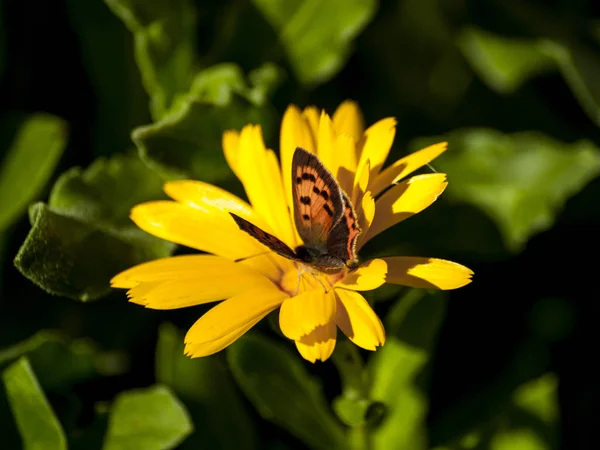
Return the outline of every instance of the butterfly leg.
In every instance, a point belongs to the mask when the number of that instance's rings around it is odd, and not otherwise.
[[[321,286],[324,290],[324,293],[328,293],[329,291],[323,282],[318,276],[311,272],[311,274],[315,279]],[[331,289],[331,286],[330,287]]]

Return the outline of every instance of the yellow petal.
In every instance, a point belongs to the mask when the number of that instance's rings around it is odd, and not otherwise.
[[[390,227],[425,209],[433,203],[445,189],[447,185],[446,174],[436,173],[430,174],[413,176],[388,190],[375,202],[375,215],[366,237],[362,242],[362,245],[381,232]]]
[[[337,134],[344,134],[350,136],[353,140],[356,143],[360,141],[364,132],[364,119],[357,103],[353,101],[347,100],[340,104],[333,115],[333,122],[335,130]]]
[[[222,145],[224,153],[225,158],[229,166],[236,176],[241,180],[239,171],[238,166],[239,144],[239,133],[234,130],[228,130],[223,133],[222,141]]]
[[[446,290],[459,288],[471,282],[473,271],[464,266],[454,262],[435,258],[417,257],[388,257],[380,258],[387,262],[388,267],[387,282],[391,283],[420,288],[432,288]]]
[[[335,144],[334,155],[330,162],[331,170],[332,173],[344,191],[350,195],[352,194],[353,185],[355,174],[357,161],[356,160],[356,154],[355,143],[351,137],[345,134],[336,136]]]
[[[365,141],[357,168],[357,172],[361,171],[364,164],[368,159],[371,163],[370,178],[374,178],[380,171],[390,151],[395,135],[396,127],[396,119],[392,118],[387,118],[379,121],[374,124],[365,131]]]
[[[196,321],[185,336],[186,354],[197,356],[213,353],[230,344],[271,311],[278,307],[286,296],[271,283],[257,283],[256,287],[245,291],[218,304]],[[221,340],[216,351],[214,348],[215,341]],[[211,353],[206,353],[208,347]]]
[[[350,273],[342,280],[336,284],[336,288],[341,288],[361,291],[372,290],[378,288],[386,282],[387,264],[382,259],[373,259],[364,263],[354,271]]]
[[[304,336],[299,340],[295,341],[296,347],[303,358],[313,363],[317,360],[325,361],[330,357],[334,350],[336,342],[337,329],[335,323],[332,321],[324,325],[318,327],[308,335]]]
[[[270,226],[276,236],[290,246],[295,246],[295,238],[283,186],[283,182],[277,159],[272,150],[267,150],[264,145],[260,126],[249,126],[243,128],[240,139],[239,168],[246,193],[254,209]]]
[[[333,125],[330,117],[323,111],[321,114],[319,124],[317,139],[317,155],[321,161],[329,171],[335,174],[333,167],[333,162],[336,157],[335,152],[335,148],[336,136],[334,132]]]
[[[388,167],[372,180],[369,187],[375,197],[376,196],[391,185],[397,182],[414,171],[427,164],[446,150],[448,145],[446,141],[441,143],[435,144],[408,155]]]
[[[385,331],[381,321],[361,294],[357,292],[340,289],[336,289],[338,303],[336,311],[336,324],[353,343],[367,350],[374,350],[385,343]]]
[[[370,191],[367,191],[362,198],[360,215],[358,217],[359,226],[361,230],[361,234],[358,236],[356,249],[358,253],[366,241],[366,237],[368,236],[369,230],[374,218],[375,214],[375,201]]]
[[[122,279],[121,284],[133,285],[127,294],[131,302],[155,309],[176,309],[221,300],[253,288],[258,285],[272,282],[259,272],[242,264],[237,264],[223,258],[215,257],[218,261],[211,263],[209,259],[203,261],[200,257],[212,255],[192,255],[199,259],[194,262],[186,257],[175,257],[171,259],[184,258],[175,264],[169,264],[164,260],[155,261],[137,266],[117,276],[117,282]],[[183,265],[187,261],[197,270],[187,269],[177,270],[177,266]]]
[[[320,113],[318,109],[314,106],[310,106],[303,109],[302,115],[307,122],[311,131],[315,144],[317,141],[318,133],[319,129]],[[315,153],[317,150],[315,148]]]
[[[287,204],[292,208],[292,159],[296,147],[301,147],[310,152],[315,153],[315,145],[313,136],[310,128],[306,120],[296,106],[291,105],[286,110],[282,119],[280,134],[280,145],[281,167],[285,193],[287,198]]]
[[[220,214],[225,220],[230,221],[229,212],[232,212],[268,232],[272,234],[273,232],[269,226],[252,208],[249,204],[238,197],[225,190],[213,185],[199,181],[182,180],[167,182],[164,186],[165,193],[178,202],[211,214]]]
[[[222,257],[211,255],[181,255],[158,259],[137,265],[126,270],[113,277],[110,282],[112,287],[117,288],[131,288],[143,282],[166,281],[181,279],[188,279],[197,275],[203,275],[203,273],[208,271],[212,274],[219,273],[230,273],[234,274],[240,271],[248,272],[253,270],[237,264],[231,260]]]
[[[279,321],[281,330],[284,335],[290,339],[294,340],[298,340],[303,336],[310,334],[313,330],[332,321],[335,314],[335,297],[332,288],[326,294],[323,289],[311,289],[293,297],[287,298],[282,304],[279,315]]]
[[[190,343],[185,345],[184,354],[192,358],[208,356],[218,352],[222,350],[234,342],[249,330],[268,314],[268,312],[258,316],[256,318],[245,323],[238,328],[218,339],[204,343],[196,344]]]
[[[239,229],[231,217],[209,214],[173,201],[155,201],[139,204],[132,209],[130,216],[139,228],[155,236],[172,242],[231,259],[236,259],[264,252],[266,248],[249,235]]]

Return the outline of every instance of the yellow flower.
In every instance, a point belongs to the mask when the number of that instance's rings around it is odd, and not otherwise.
[[[169,257],[138,265],[119,274],[111,282],[113,287],[128,289],[129,301],[156,309],[171,309],[224,300],[206,313],[191,327],[185,338],[185,353],[192,357],[211,355],[227,347],[273,310],[278,308],[281,333],[294,341],[301,355],[309,361],[326,360],[334,350],[338,326],[354,344],[372,351],[385,342],[384,326],[359,291],[373,290],[387,282],[421,288],[455,289],[470,283],[472,271],[458,263],[426,257],[385,257],[366,261],[354,270],[331,275],[301,269],[300,264],[273,253],[248,234],[240,230],[229,213],[234,213],[275,236],[293,248],[302,243],[293,224],[291,165],[294,150],[298,145],[316,154],[336,178],[352,200],[362,232],[357,243],[357,252],[368,241],[387,228],[423,210],[436,200],[447,185],[445,174],[435,173],[404,178],[445,151],[447,143],[440,143],[411,154],[382,170],[394,138],[396,121],[392,118],[383,119],[365,130],[361,113],[354,101],[341,103],[332,117],[310,106],[303,111],[292,105],[287,109],[282,120],[280,138],[281,168],[274,152],[264,146],[260,125],[247,125],[241,132],[227,131],[223,137],[223,148],[227,162],[244,186],[250,204],[215,186],[198,181],[176,181],[165,183],[164,190],[174,200],[146,202],[133,208],[130,217],[142,229],[155,236],[208,253]]]

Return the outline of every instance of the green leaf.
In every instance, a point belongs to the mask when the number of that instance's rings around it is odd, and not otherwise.
[[[185,442],[190,448],[249,449],[258,448],[257,438],[249,415],[240,397],[228,370],[217,357],[208,357],[192,359],[184,355],[184,338],[175,326],[167,323],[160,326],[156,357],[156,377],[157,381],[170,387],[185,401],[191,414],[202,428]]]
[[[254,5],[258,8],[277,33],[286,52],[290,63],[298,79],[304,84],[312,85],[326,82],[340,70],[350,55],[352,42],[371,20],[375,13],[377,5],[376,0],[332,0],[325,2],[318,0],[291,0],[284,2],[277,0],[252,0]]]
[[[24,275],[49,293],[85,301],[98,298],[110,292],[109,280],[120,271],[145,261],[170,255],[174,248],[174,244],[150,236],[135,226],[128,217],[130,208],[143,201],[161,198],[162,180],[134,156],[119,155],[109,159],[99,159],[84,171],[78,168],[73,168],[62,175],[53,187],[48,205],[37,203],[30,208],[31,230],[15,259],[15,265]]]
[[[584,45],[576,43],[565,44],[551,41],[544,41],[545,49],[549,54],[553,56],[562,74],[570,88],[585,112],[596,125],[600,126],[600,53],[589,48]]]
[[[40,384],[47,389],[57,389],[88,378],[97,374],[108,376],[122,373],[127,365],[122,354],[115,352],[102,352],[88,339],[79,339],[68,341],[64,336],[57,332],[43,330],[28,339],[15,344],[7,348],[0,349],[0,367],[22,356],[26,355],[39,379]]]
[[[151,167],[167,178],[192,178],[210,182],[219,182],[231,177],[232,173],[225,161],[222,149],[222,136],[224,131],[230,129],[239,129],[250,123],[262,125],[265,136],[271,136],[276,114],[267,103],[267,97],[281,79],[281,73],[275,66],[267,64],[247,75],[253,85],[248,86],[239,67],[232,64],[221,64],[198,73],[193,82],[189,95],[184,99],[168,114],[156,123],[137,128],[133,132],[132,137],[139,149],[141,158]]]
[[[2,378],[4,383],[7,396],[23,441],[23,449],[28,450],[58,450],[67,448],[66,439],[62,428],[38,383],[34,373],[26,357],[22,357],[2,372]]]
[[[193,430],[193,425],[185,408],[171,391],[163,386],[156,386],[145,389],[132,390],[120,394],[116,399],[110,411],[108,430],[102,450],[132,450],[136,449],[153,450],[164,450],[174,448],[180,444]]]
[[[51,176],[64,150],[67,139],[67,123],[52,114],[38,113],[26,117],[18,124],[18,128],[6,155],[0,163],[0,218],[0,231],[4,230],[22,215],[29,204],[39,195]],[[12,128],[15,124],[11,121],[8,125]]]
[[[527,39],[518,39],[499,36],[477,27],[464,27],[458,39],[458,45],[465,57],[482,80],[491,88],[497,92],[505,94],[513,93],[526,81],[530,78],[556,68],[555,60],[544,50],[544,44],[539,41]]]
[[[436,170],[447,173],[450,181],[446,195],[455,201],[469,203],[480,208],[495,221],[504,238],[506,246],[513,252],[518,252],[532,235],[550,228],[567,199],[578,192],[591,180],[600,174],[600,150],[591,142],[584,139],[571,144],[562,143],[538,132],[523,132],[506,135],[494,130],[473,128],[458,130],[445,136],[418,139],[410,144],[413,149],[421,148],[426,143],[449,141],[449,150],[435,161]]]
[[[507,94],[515,91],[530,78],[549,71],[558,69],[585,112],[593,122],[600,126],[600,57],[600,53],[582,43],[573,40],[566,42],[556,39],[528,39],[504,37],[476,27],[466,27],[459,36],[458,45],[467,60],[485,84],[497,92]]]
[[[135,58],[141,74],[143,84],[150,97],[150,110],[155,120],[161,118],[176,100],[178,96],[187,92],[195,70],[196,62],[195,48],[196,28],[196,9],[189,0],[159,0],[148,2],[132,0],[105,0],[106,4],[124,23],[133,34],[135,42]]]
[[[346,449],[347,444],[342,427],[335,419],[328,407],[317,380],[309,375],[301,364],[298,356],[293,354],[286,347],[256,335],[245,335],[229,348],[227,355],[234,378],[263,418],[281,426],[300,439],[313,449]]]
[[[424,372],[430,357],[437,333],[445,312],[445,297],[439,293],[429,295],[421,290],[413,290],[393,306],[387,317],[386,329],[388,335],[385,345],[374,354],[369,364],[372,380],[371,399],[383,403],[386,411],[382,424],[373,433],[372,438],[375,449],[386,449],[390,448],[412,450],[427,449],[425,430],[425,417],[427,413],[427,399],[422,386]]]
[[[79,58],[84,66],[89,83],[93,89],[94,101],[90,106],[94,106],[91,141],[95,156],[110,155],[131,145],[130,132],[136,126],[148,122],[149,118],[148,103],[148,95],[144,89],[137,64],[132,55],[134,51],[134,40],[132,35],[103,1],[85,2],[77,0],[66,0],[70,26],[76,34]]]

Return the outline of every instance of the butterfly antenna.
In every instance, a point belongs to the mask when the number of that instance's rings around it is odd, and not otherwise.
[[[253,255],[236,259],[234,262],[239,262],[256,257],[264,255],[270,253],[274,253],[274,252],[270,250],[268,251],[263,252]]]
[[[433,166],[429,163],[426,164],[426,165],[432,172],[437,173],[437,172]]]

